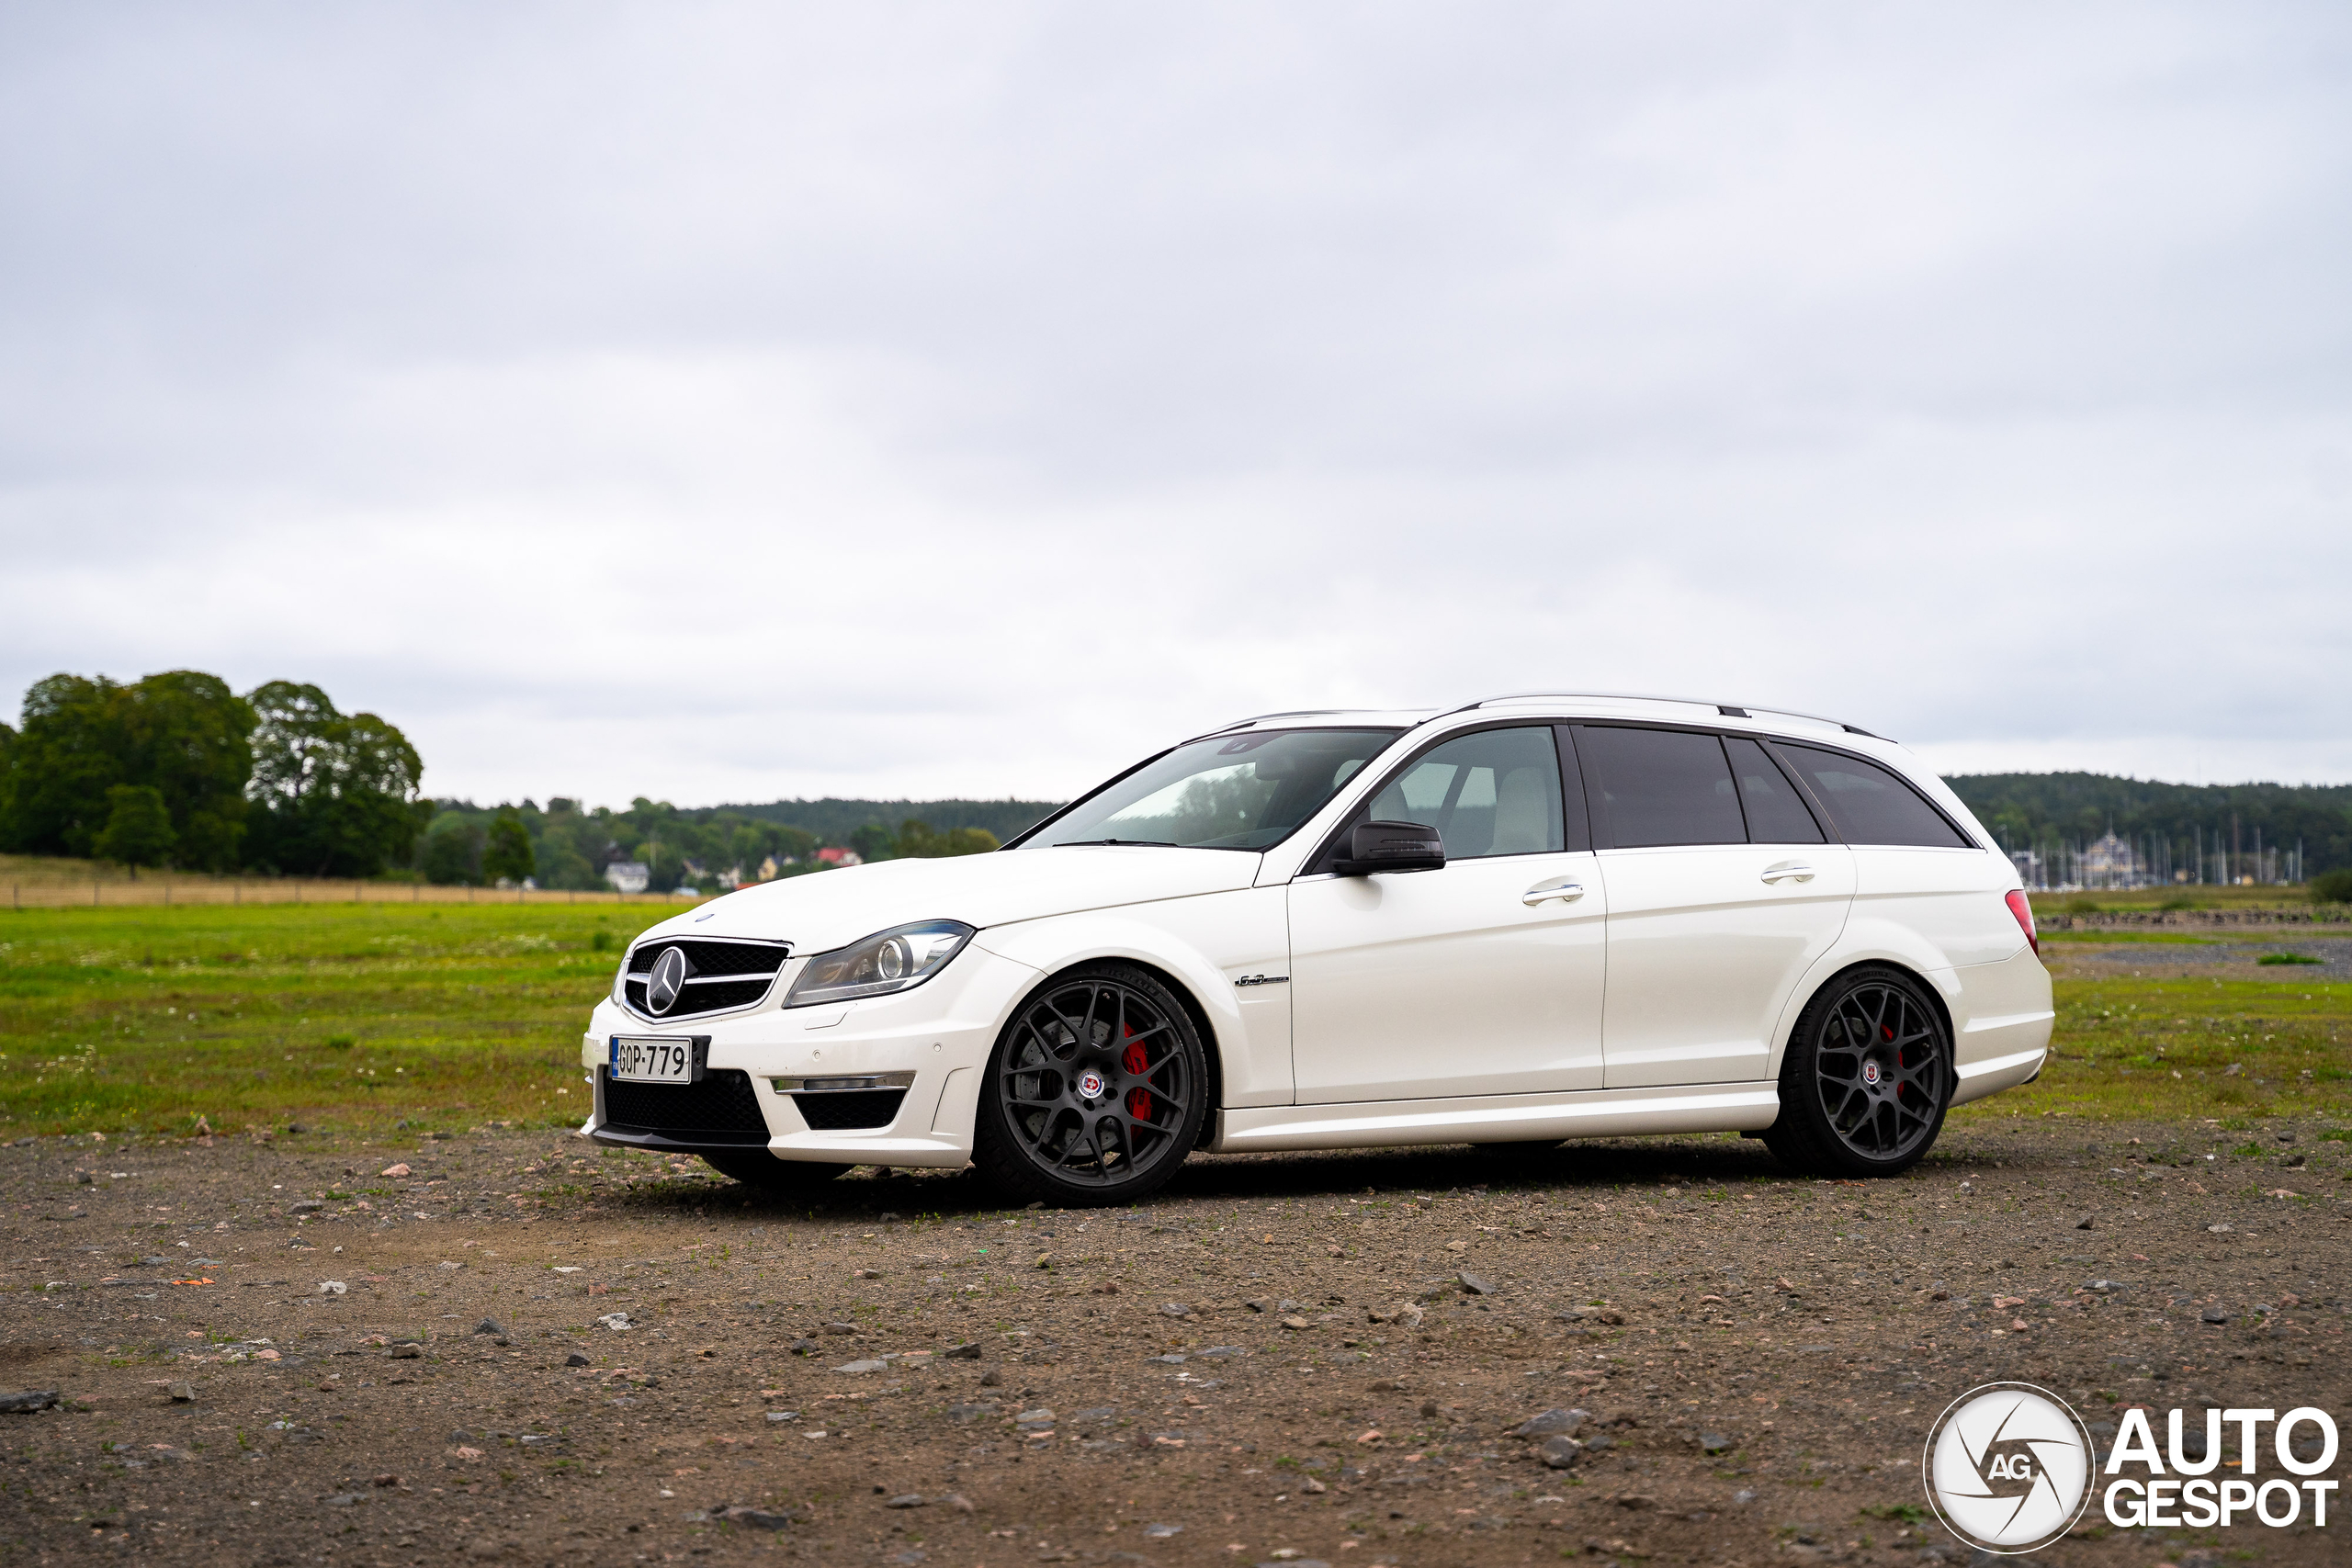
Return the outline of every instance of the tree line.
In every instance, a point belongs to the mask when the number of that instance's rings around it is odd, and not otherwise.
[[[639,796],[628,809],[586,807],[575,800],[555,796],[543,807],[532,799],[489,808],[456,799],[437,803],[418,851],[418,869],[430,882],[464,885],[518,884],[527,878],[542,887],[582,890],[606,886],[605,867],[616,860],[644,863],[654,889],[691,886],[706,893],[724,886],[810,874],[836,863],[820,857],[823,849],[849,849],[865,862],[993,852],[1001,840],[988,829],[967,825],[935,827],[922,816],[905,815],[893,829],[876,818],[901,809],[952,818],[957,802],[826,802],[821,818],[824,833],[766,815],[775,807],[686,808]]]
[[[129,682],[62,673],[32,684],[17,728],[0,723],[0,849],[27,853],[102,858],[135,867],[169,865],[215,872],[246,870],[334,877],[368,877],[407,865],[430,810],[416,798],[424,764],[400,729],[372,713],[342,713],[319,686],[283,681],[266,682],[241,695],[218,675],[174,670]]]

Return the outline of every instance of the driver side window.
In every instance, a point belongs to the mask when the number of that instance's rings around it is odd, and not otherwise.
[[[1412,762],[1374,795],[1363,819],[1421,823],[1438,829],[1449,861],[1507,855],[1560,852],[1564,848],[1561,775],[1554,731],[1547,726],[1483,730],[1443,743]]]

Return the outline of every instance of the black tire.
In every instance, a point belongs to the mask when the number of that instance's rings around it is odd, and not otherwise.
[[[1008,1201],[1075,1207],[1136,1202],[1165,1185],[1197,1142],[1207,1109],[1208,1077],[1204,1045],[1187,1008],[1163,980],[1133,964],[1101,963],[1066,972],[1035,989],[1013,1013],[991,1055],[981,1087],[974,1135],[974,1163],[983,1180]]]
[[[763,1148],[748,1148],[741,1151],[704,1152],[700,1156],[706,1164],[740,1182],[766,1192],[787,1193],[812,1189],[854,1168],[851,1165],[781,1159]]]
[[[1955,1084],[1952,1043],[1942,1013],[1918,979],[1892,966],[1871,964],[1839,975],[1810,1001],[1793,1032],[1780,1077],[1781,1114],[1763,1139],[1780,1160],[1804,1172],[1859,1178],[1892,1177],[1922,1158],[1939,1134]]]

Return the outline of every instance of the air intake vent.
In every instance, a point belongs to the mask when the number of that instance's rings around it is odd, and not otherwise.
[[[751,1080],[745,1072],[735,1069],[707,1069],[701,1082],[690,1084],[660,1084],[612,1079],[608,1068],[602,1068],[605,1121],[616,1132],[659,1134],[684,1143],[766,1145],[771,1134]]]

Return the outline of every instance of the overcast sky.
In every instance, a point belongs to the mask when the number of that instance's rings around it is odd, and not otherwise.
[[[1448,703],[1529,687],[1678,693],[1829,712],[1913,743],[1944,770],[2087,768],[2191,780],[2352,777],[2352,16],[2342,5],[946,5],[61,6],[0,2],[0,705],[51,671],[303,679],[407,730],[437,795],[758,800],[801,794],[1065,796],[1170,739],[1268,708]]]

